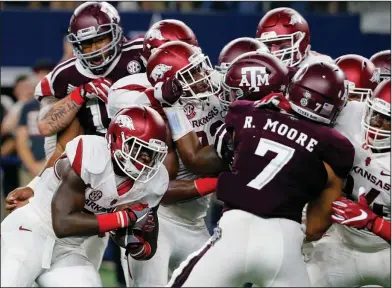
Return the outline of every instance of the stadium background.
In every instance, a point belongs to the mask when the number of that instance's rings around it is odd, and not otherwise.
[[[284,6],[294,8],[304,16],[310,25],[312,50],[329,55],[333,58],[349,53],[358,54],[368,57],[381,50],[391,49],[390,26],[391,2],[293,2],[289,1],[279,2],[212,2],[208,1],[198,2],[122,2],[108,1],[119,9],[124,31],[124,35],[131,39],[143,34],[151,24],[162,19],[176,19],[184,21],[195,33],[201,47],[215,66],[220,51],[225,44],[238,37],[254,37],[259,19],[270,9]],[[63,41],[73,9],[82,2],[2,2],[1,31],[1,94],[13,97],[13,86],[18,76],[31,73],[31,68],[39,61],[57,63],[63,56]],[[113,246],[109,246],[101,272],[105,286],[117,285],[113,262]],[[12,162],[16,166],[20,165],[17,155],[15,157],[1,158],[1,164]],[[3,197],[10,192],[2,188]]]

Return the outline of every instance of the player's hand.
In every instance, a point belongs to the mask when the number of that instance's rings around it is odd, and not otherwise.
[[[108,79],[104,78],[98,78],[80,86],[80,95],[86,102],[90,99],[97,98],[104,102],[105,103],[107,103],[108,95],[109,90],[112,84],[112,81]]]
[[[131,205],[127,205],[127,204],[116,207],[115,211],[120,211],[125,210],[127,213],[129,226],[133,229],[139,230],[143,230],[143,228],[146,224],[148,222],[149,216],[151,210],[148,205],[148,203],[143,202],[141,203]]]
[[[5,209],[10,212],[9,213],[16,209],[25,205],[28,203],[30,198],[34,196],[34,191],[29,187],[19,187],[9,193],[6,199],[6,205]]]
[[[268,107],[275,107],[282,111],[289,112],[291,111],[291,107],[289,101],[285,98],[283,94],[273,92],[259,100],[254,102],[255,107],[261,108]]]
[[[357,203],[344,197],[340,197],[332,203],[332,209],[334,213],[331,217],[332,221],[337,223],[356,228],[361,229],[367,228],[371,232],[375,219],[376,221],[377,216],[369,207],[366,199],[364,194],[359,196],[359,202]]]
[[[164,103],[171,104],[171,105],[178,101],[180,97],[183,93],[183,88],[179,80],[173,76],[160,83],[157,84],[154,88],[154,96],[159,102]]]

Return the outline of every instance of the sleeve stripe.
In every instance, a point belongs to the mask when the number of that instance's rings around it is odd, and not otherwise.
[[[142,92],[147,89],[147,88],[141,85],[134,84],[131,84],[124,86],[114,89],[115,90],[123,89],[131,91],[136,91],[134,90]]]
[[[219,157],[222,158],[221,152],[223,140],[223,138],[225,135],[227,131],[226,132],[226,128],[225,128],[222,133],[219,137],[218,139],[217,150],[216,148]]]
[[[117,187],[117,191],[119,196],[121,196],[127,192],[132,188],[134,183],[133,180],[126,180]]]
[[[48,77],[44,77],[41,81],[41,88],[42,96],[40,97],[49,96],[53,96],[51,90],[49,82],[47,78]]]
[[[78,143],[77,149],[76,152],[73,163],[72,162],[72,167],[76,173],[80,176],[81,176],[82,161],[83,153],[83,139],[81,138]]]

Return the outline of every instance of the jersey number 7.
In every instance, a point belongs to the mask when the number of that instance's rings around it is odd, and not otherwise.
[[[248,186],[255,189],[260,190],[273,179],[280,170],[290,161],[294,154],[295,149],[267,139],[261,138],[256,149],[255,154],[262,157],[269,151],[275,152],[277,154],[275,158],[271,160],[268,164],[255,178],[250,181],[247,185]]]

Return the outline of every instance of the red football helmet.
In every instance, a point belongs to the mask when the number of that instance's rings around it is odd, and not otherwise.
[[[370,61],[374,64],[376,68],[380,69],[380,77],[381,81],[386,79],[390,79],[391,77],[391,50],[385,50],[377,53],[373,55],[370,59]]]
[[[358,101],[362,102],[368,97],[377,86],[380,81],[380,74],[373,63],[368,59],[362,56],[354,54],[350,54],[339,57],[334,61],[345,74],[347,79],[349,82],[349,101]]]
[[[273,92],[280,92],[284,94],[287,88],[289,81],[289,73],[287,68],[277,57],[265,52],[255,51],[246,53],[238,57],[234,61],[229,67],[222,82],[223,91],[219,95],[219,99],[224,110],[234,101],[238,99],[242,99],[254,101],[259,100]]]
[[[103,74],[115,58],[121,51],[123,39],[123,32],[120,23],[120,18],[117,10],[110,4],[106,2],[87,2],[80,5],[74,12],[71,18],[67,36],[68,40],[73,47],[74,53],[84,67],[97,75]],[[89,41],[95,38],[99,38],[108,35],[111,37],[111,42],[107,45],[95,51],[86,53],[83,53],[82,42]]]
[[[166,80],[167,78],[175,76],[183,86],[184,95],[180,97],[183,99],[199,99],[214,95],[219,91],[219,86],[213,84],[211,76],[216,73],[213,69],[208,56],[201,53],[200,49],[180,41],[171,41],[157,48],[150,57],[147,64],[147,78],[154,87],[159,82]]]
[[[227,69],[234,59],[243,54],[248,52],[252,52],[258,50],[262,52],[270,52],[267,46],[259,41],[249,37],[242,37],[233,40],[224,46],[219,55],[218,60],[218,65],[215,67],[217,71],[223,74],[227,71]]]
[[[289,84],[287,96],[293,111],[302,116],[310,119],[314,121],[329,125],[333,125],[337,117],[347,101],[348,84],[344,73],[334,64],[323,62],[315,62],[304,66],[298,70]]]
[[[308,23],[298,12],[293,9],[285,7],[273,9],[266,13],[259,23],[256,32],[256,38],[268,46],[271,52],[281,60],[289,67],[299,65],[308,54],[310,49],[310,33]]]
[[[159,47],[165,43],[172,41],[181,41],[197,47],[199,46],[195,35],[193,31],[183,22],[178,20],[171,19],[165,19],[157,22],[152,25],[146,33],[144,38],[142,55],[142,59],[146,64],[154,49]]]
[[[145,183],[153,178],[166,157],[168,148],[166,144],[166,125],[159,113],[150,107],[138,105],[133,105],[128,108],[120,110],[112,119],[107,131],[106,137],[111,154],[120,169],[128,176],[136,181]]]
[[[386,79],[380,83],[374,91],[373,96],[368,96],[366,99],[366,106],[367,106],[365,115],[362,121],[362,125],[365,131],[365,140],[368,147],[380,150],[390,149],[391,127],[391,79]]]

